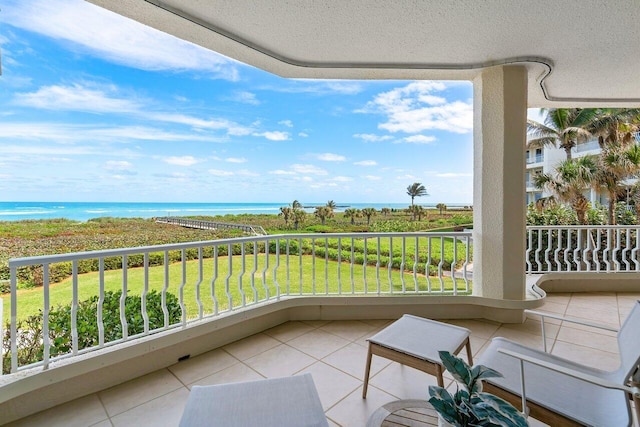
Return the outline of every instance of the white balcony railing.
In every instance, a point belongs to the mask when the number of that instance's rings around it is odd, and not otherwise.
[[[531,226],[527,227],[526,273],[569,272],[640,272],[640,226]]]
[[[379,295],[454,295],[471,293],[471,232],[446,233],[380,233],[268,235],[219,240],[14,259],[9,261],[11,280],[10,371],[14,372],[30,367],[42,366],[45,370],[53,361],[97,350],[174,328],[185,328],[189,323],[211,318],[233,311],[282,299],[302,296]],[[18,293],[18,288],[34,287],[30,290]],[[35,361],[28,351],[38,354]],[[9,362],[5,355],[5,372]]]

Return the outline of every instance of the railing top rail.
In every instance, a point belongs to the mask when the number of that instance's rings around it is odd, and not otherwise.
[[[207,220],[175,217],[156,217],[154,221],[160,221],[179,222],[183,221],[188,222],[194,222],[207,223],[228,226],[238,227],[251,228],[256,227],[251,225],[245,224],[241,224],[224,222]]]
[[[560,225],[538,226],[534,226],[530,225],[526,226],[527,230],[546,230],[569,229],[586,229],[584,230],[593,229],[599,229],[603,230],[610,229],[627,229],[631,228],[636,229],[640,229],[640,225]]]
[[[344,238],[355,238],[359,239],[383,237],[471,237],[472,232],[393,232],[391,233],[309,233],[287,234],[253,236],[213,240],[181,243],[105,250],[78,252],[63,254],[47,255],[30,257],[14,258],[9,260],[9,267],[19,267],[37,264],[55,263],[86,259],[104,258],[109,257],[187,249],[211,246],[221,246],[241,243],[271,241],[287,239],[321,239]]]

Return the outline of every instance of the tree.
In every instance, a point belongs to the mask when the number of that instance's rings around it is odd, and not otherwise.
[[[411,198],[411,206],[415,205],[414,204],[414,198],[416,197],[420,197],[428,195],[426,188],[420,183],[416,182],[411,185],[407,187],[407,193]]]
[[[291,205],[292,208],[294,209],[298,209],[302,208],[302,204],[297,200],[294,200]]]
[[[377,213],[376,209],[374,208],[365,208],[361,210],[362,215],[364,215],[367,219],[367,225],[370,225],[370,221],[371,217],[376,215]]]
[[[333,200],[329,200],[326,205],[332,212],[336,209],[337,205],[336,204]]]
[[[442,203],[438,203],[436,206],[436,207],[439,211],[440,215],[444,214],[443,213],[444,210],[445,212],[447,208],[446,204]]]
[[[414,205],[409,207],[409,211],[410,211],[414,220],[417,219],[419,222],[422,218],[422,216],[427,214],[427,212],[423,207],[423,206],[418,205]]]
[[[346,218],[350,218],[351,220],[351,225],[355,225],[355,218],[362,216],[360,210],[353,208],[349,208],[344,211],[344,217]]]
[[[280,207],[280,211],[279,216],[282,216],[284,220],[286,225],[288,226],[288,222],[291,218],[293,214],[293,210],[290,206],[286,206],[284,207]]]
[[[596,175],[598,172],[598,163],[595,156],[586,156],[575,159],[568,159],[560,163],[555,169],[555,175],[542,173],[537,175],[534,179],[535,186],[540,189],[544,188],[555,195],[559,201],[569,203],[575,211],[580,224],[586,224],[586,213],[589,207],[589,201],[583,194],[585,189],[597,185],[596,180]]]
[[[300,224],[304,223],[306,219],[306,213],[304,210],[300,209],[295,209],[293,213],[293,217],[294,227],[297,231],[298,229]]]
[[[382,215],[386,217],[387,216],[391,213],[391,209],[387,207],[385,207],[381,209],[381,211]]]
[[[528,120],[527,125],[527,131],[529,135],[527,146],[529,148],[540,148],[546,146],[554,146],[564,149],[567,160],[572,158],[571,150],[580,142],[586,140],[592,136],[590,130],[594,121],[600,110],[591,108],[587,109],[573,108],[574,109],[561,108],[541,109],[541,111],[546,114],[543,124],[532,120]]]
[[[321,220],[322,225],[325,225],[326,219],[334,216],[333,211],[329,206],[318,206],[320,207],[316,207],[314,214],[317,217]]]

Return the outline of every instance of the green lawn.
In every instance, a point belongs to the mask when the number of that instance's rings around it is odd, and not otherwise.
[[[238,307],[244,301],[249,304],[265,299],[268,291],[271,297],[277,294],[276,280],[281,294],[300,295],[314,293],[319,294],[352,293],[363,293],[366,287],[368,293],[400,293],[404,286],[409,291],[428,291],[429,285],[426,276],[418,274],[416,286],[412,271],[413,265],[406,265],[404,275],[397,269],[388,270],[386,265],[381,265],[379,270],[380,284],[378,289],[376,266],[350,266],[349,262],[329,261],[326,266],[323,258],[293,255],[288,260],[284,254],[279,257],[280,266],[273,272],[278,258],[273,254],[268,255],[268,264],[266,254],[258,254],[256,263],[253,255],[247,254],[244,258],[234,255],[230,266],[228,257],[218,257],[217,276],[214,285],[215,301],[212,297],[212,284],[214,269],[214,259],[203,259],[201,268],[198,260],[182,263],[175,263],[168,266],[168,275],[165,275],[165,266],[148,267],[148,288],[160,290],[167,284],[169,292],[179,295],[181,284],[185,283],[183,289],[186,308],[190,318],[198,316],[199,309],[196,299],[197,285],[202,277],[199,291],[204,315],[213,313],[216,302],[219,311],[227,310],[229,306]],[[39,311],[43,306],[43,288],[18,290],[18,318],[22,319]],[[78,299],[83,300],[99,293],[99,274],[95,272],[78,275]],[[69,304],[72,300],[72,285],[71,278],[50,287],[50,305]],[[127,272],[129,295],[140,295],[144,287],[145,268],[130,268]],[[122,288],[123,270],[113,270],[104,272],[104,286],[106,291],[116,291]],[[10,298],[7,293],[3,298],[5,322],[10,318]],[[430,276],[431,290],[441,291],[441,280]],[[443,278],[444,291],[452,291],[454,282],[449,278]],[[458,291],[463,292],[465,285],[464,280],[457,280]]]

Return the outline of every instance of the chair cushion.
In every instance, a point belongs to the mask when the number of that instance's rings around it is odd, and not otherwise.
[[[524,362],[526,394],[527,399],[562,415],[588,425],[601,426],[630,426],[630,409],[627,404],[627,396],[623,391],[607,389],[539,366]],[[520,360],[515,358],[497,351],[501,348],[517,352],[544,361],[609,380],[607,373],[597,369],[587,367],[553,355],[524,346],[501,337],[493,339],[476,362],[494,369],[503,374],[505,378],[492,378],[489,382],[517,395],[521,394]]]
[[[207,427],[212,426],[231,427],[236,426],[287,427],[328,427],[328,423],[311,376],[309,373],[301,375],[247,382],[205,386],[193,386],[191,390],[179,427]]]

